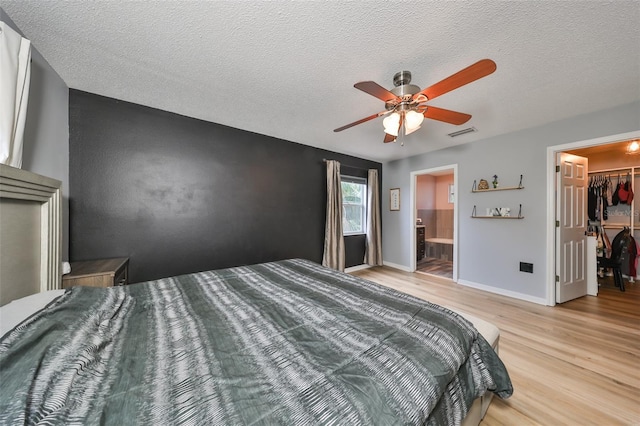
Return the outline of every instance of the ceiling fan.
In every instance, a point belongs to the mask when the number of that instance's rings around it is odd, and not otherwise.
[[[395,74],[393,80],[395,88],[388,90],[372,81],[357,82],[354,87],[380,99],[385,102],[385,110],[333,130],[339,132],[352,127],[382,116],[387,115],[383,121],[385,134],[384,143],[395,142],[403,126],[405,136],[419,129],[425,117],[436,120],[457,125],[461,125],[470,119],[472,115],[426,105],[426,102],[446,93],[493,73],[496,69],[496,63],[489,59],[483,59],[433,85],[422,90],[416,85],[411,84],[411,73],[407,71],[401,71]]]

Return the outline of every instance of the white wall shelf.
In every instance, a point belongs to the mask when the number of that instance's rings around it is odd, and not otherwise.
[[[520,203],[518,215],[516,216],[501,216],[495,215],[497,216],[483,215],[477,215],[477,210],[475,204],[472,213],[471,218],[490,219],[524,219],[524,216],[522,216],[522,206]]]
[[[490,188],[484,189],[477,189],[477,180],[474,180],[471,193],[491,192],[495,191],[518,190],[525,188],[522,183],[523,175],[520,175],[520,180],[517,186],[501,187]],[[518,214],[517,216],[488,215],[478,215],[476,205],[474,205],[472,213],[470,218],[489,219],[524,219],[524,216],[522,216],[522,204],[520,204]]]
[[[499,191],[512,190],[517,190],[525,188],[522,186],[518,186],[520,187],[503,187],[484,189],[472,189],[473,194],[474,193],[485,192]],[[474,180],[474,184],[475,186],[475,182]]]
[[[524,216],[517,216],[519,217],[513,216],[473,216],[472,214],[471,218],[484,219],[524,219]]]
[[[524,186],[522,185],[523,175],[520,175],[520,181],[518,185],[518,186],[501,187],[497,187],[484,189],[478,189],[477,186],[477,182],[478,181],[474,180],[471,193],[486,192],[499,191],[524,189]]]

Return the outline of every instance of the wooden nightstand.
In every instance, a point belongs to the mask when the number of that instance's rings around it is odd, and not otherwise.
[[[77,286],[105,287],[128,284],[128,258],[116,258],[112,259],[108,259],[74,262],[71,263],[71,272],[63,276],[62,284],[64,289]]]

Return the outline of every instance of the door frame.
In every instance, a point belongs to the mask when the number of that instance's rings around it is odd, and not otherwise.
[[[551,306],[555,306],[556,302],[555,280],[556,272],[556,231],[555,233],[556,207],[559,202],[558,197],[560,196],[556,191],[556,153],[568,150],[600,145],[611,143],[622,142],[629,139],[640,138],[640,130],[569,143],[557,145],[547,147],[547,231],[546,236],[547,244],[547,305]]]
[[[458,163],[410,172],[410,240],[410,268],[410,272],[414,272],[417,270],[416,249],[416,234],[415,230],[416,222],[416,200],[417,176],[427,174],[432,174],[437,172],[450,171],[453,173],[454,185],[454,202],[453,225],[453,262],[452,281],[457,283],[458,279],[458,195],[459,191],[458,178]]]

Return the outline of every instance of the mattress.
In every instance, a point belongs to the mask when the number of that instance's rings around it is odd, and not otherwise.
[[[74,287],[0,338],[3,386],[0,390],[0,423],[167,424],[459,424],[473,406],[473,401],[490,391],[507,398],[513,390],[506,370],[493,348],[462,315],[388,288],[299,259],[199,273],[108,289]]]

